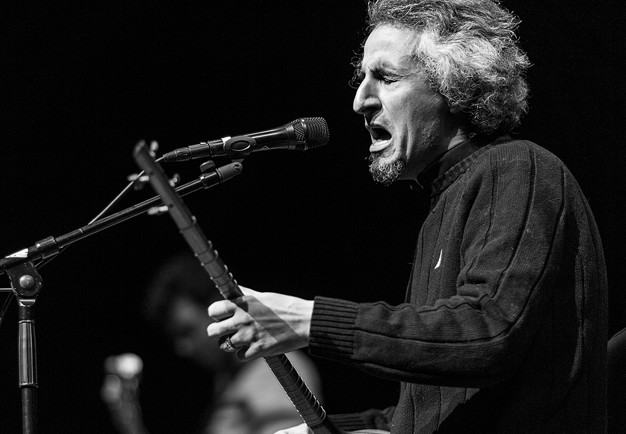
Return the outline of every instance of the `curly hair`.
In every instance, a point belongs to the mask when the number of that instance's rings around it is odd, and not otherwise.
[[[382,25],[386,25],[413,30],[420,36],[412,54],[418,63],[424,70],[433,88],[446,98],[450,106],[460,106],[469,117],[472,131],[482,133],[509,132],[519,125],[521,118],[527,111],[528,86],[525,79],[525,72],[531,66],[527,56],[517,45],[516,30],[520,22],[517,17],[492,0],[376,0],[368,3],[368,35],[374,29]]]

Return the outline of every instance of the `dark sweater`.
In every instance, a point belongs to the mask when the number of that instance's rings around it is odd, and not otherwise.
[[[432,207],[421,228],[406,303],[394,307],[382,302],[360,304],[318,296],[315,300],[309,347],[311,354],[354,365],[374,375],[402,382],[398,405],[383,412],[372,410],[361,414],[332,416],[342,429],[385,428],[395,433],[460,432],[572,432],[600,433],[606,430],[606,360],[607,290],[605,266],[599,234],[587,202],[571,173],[553,154],[528,141],[513,141],[506,137],[484,146],[477,137],[455,148],[426,173],[431,175]]]

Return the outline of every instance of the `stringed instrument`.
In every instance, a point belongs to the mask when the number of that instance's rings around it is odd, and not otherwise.
[[[144,141],[137,143],[134,152],[134,158],[138,165],[148,177],[153,188],[160,197],[183,237],[215,284],[223,297],[230,300],[243,296],[242,292],[234,278],[211,243],[204,234],[196,219],[176,191],[171,185],[162,168],[154,159]],[[270,356],[264,358],[273,373],[287,394],[303,420],[315,434],[345,434],[342,430],[335,426],[327,416],[326,412],[315,396],[307,386],[286,356],[282,355]],[[215,170],[222,179],[227,179],[242,170],[242,163],[235,162]],[[378,434],[387,432],[379,430],[359,430],[359,434]],[[329,134],[324,119],[319,118],[319,122],[323,122],[323,132]]]

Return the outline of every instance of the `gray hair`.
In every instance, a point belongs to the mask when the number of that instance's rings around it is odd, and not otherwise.
[[[368,3],[368,33],[383,24],[412,30],[420,35],[413,54],[420,66],[424,68],[432,87],[447,99],[449,106],[460,106],[470,119],[472,131],[490,133],[495,131],[509,132],[519,125],[522,115],[527,112],[528,87],[525,78],[525,71],[531,66],[527,56],[517,45],[516,29],[521,21],[493,0],[379,0]]]

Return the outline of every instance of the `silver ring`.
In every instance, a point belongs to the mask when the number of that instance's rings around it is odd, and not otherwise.
[[[230,336],[227,336],[224,341],[223,343],[223,347],[222,349],[227,352],[232,352],[236,351],[236,349],[233,344]]]

